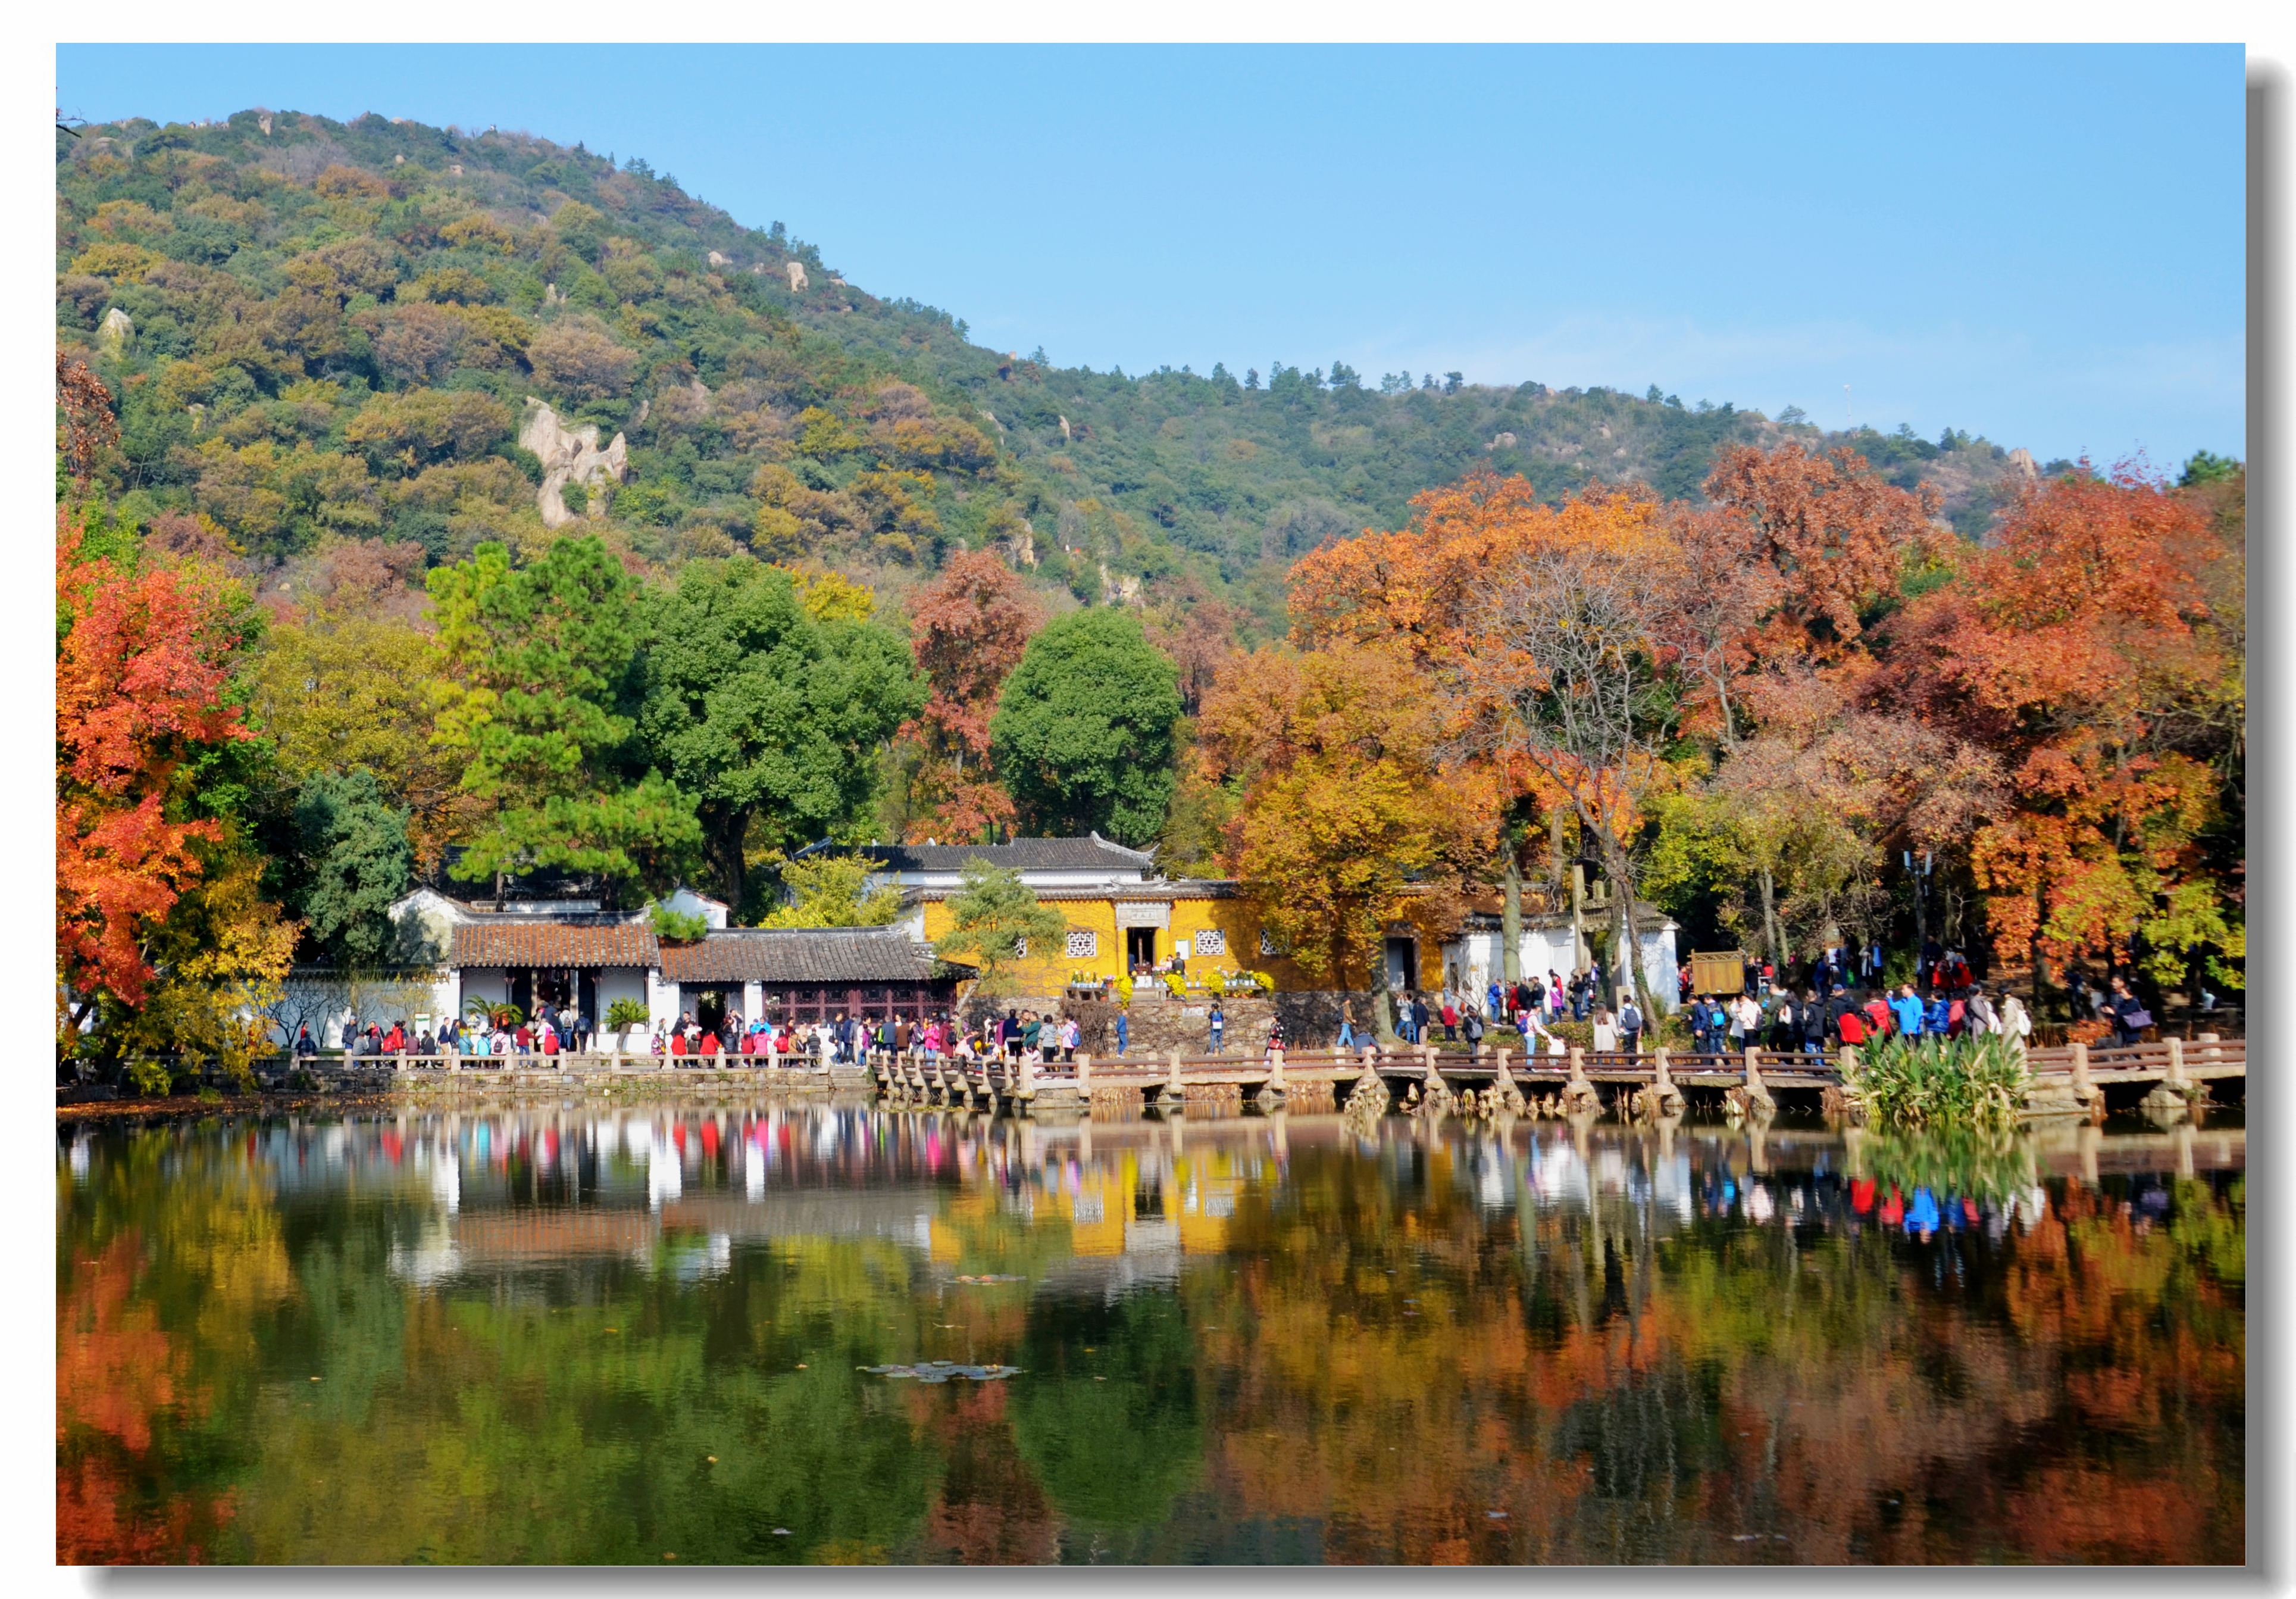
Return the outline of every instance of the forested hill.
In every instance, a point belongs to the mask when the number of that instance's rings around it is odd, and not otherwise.
[[[1934,481],[1956,524],[1975,532],[2022,461],[1980,438],[1821,434],[1805,423],[1660,395],[1464,385],[1455,376],[1392,375],[1370,384],[1348,369],[1100,374],[982,348],[946,312],[848,284],[814,245],[738,222],[646,167],[516,134],[250,111],[196,128],[133,120],[58,136],[58,310],[62,342],[83,355],[119,400],[123,447],[108,487],[132,516],[203,512],[256,564],[289,560],[333,533],[419,543],[435,562],[499,536],[529,548],[546,540],[529,398],[553,406],[563,427],[627,438],[627,482],[582,467],[557,497],[638,559],[661,565],[743,547],[781,561],[816,559],[898,592],[955,547],[993,546],[1080,598],[1232,597],[1267,628],[1280,624],[1284,566],[1329,535],[1402,524],[1410,495],[1488,463],[1557,499],[1593,478],[1644,481],[1667,497],[1694,497],[1717,447],[1737,441],[1852,442],[1898,482]]]

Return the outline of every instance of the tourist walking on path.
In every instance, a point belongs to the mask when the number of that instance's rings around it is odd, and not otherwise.
[[[1644,1018],[1630,993],[1625,999],[1619,1012],[1620,1047],[1629,1056],[1638,1055],[1641,1035],[1644,1030]]]
[[[1125,1055],[1128,1045],[1128,1012],[1119,1009],[1115,1018],[1115,1030],[1117,1044],[1117,1053],[1119,1058]]]
[[[1343,1001],[1338,1035],[1335,1047],[1342,1051],[1351,1050],[1355,1044],[1355,1033],[1352,1018],[1352,1006],[1350,1001]]]
[[[1214,1054],[1221,1053],[1224,1046],[1225,1017],[1220,1002],[1215,999],[1210,1008],[1209,1025],[1210,1052]]]

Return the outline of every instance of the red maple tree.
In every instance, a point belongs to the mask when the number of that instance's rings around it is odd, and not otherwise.
[[[150,936],[204,871],[200,845],[221,841],[217,822],[182,819],[186,762],[202,746],[250,737],[238,708],[224,702],[228,652],[237,641],[217,598],[192,566],[127,571],[110,559],[83,557],[83,522],[60,511],[56,572],[60,632],[56,669],[57,949],[59,977],[70,1001],[64,1024],[74,1030],[107,997],[131,1010],[142,1002],[155,972],[147,956]]]
[[[2233,950],[2237,886],[2208,868],[2201,837],[2218,808],[2221,779],[2210,762],[2240,739],[2246,703],[2239,650],[2217,625],[2205,578],[2226,554],[2201,505],[2125,466],[2104,475],[2084,470],[2028,489],[2005,519],[1993,545],[1969,556],[1957,581],[1917,599],[1893,626],[1888,669],[1874,680],[1878,700],[1963,733],[1991,749],[2009,775],[2013,803],[1975,837],[1972,858],[1999,952],[2070,960],[2087,953],[2116,959],[2139,930],[2170,969],[2202,945]]]

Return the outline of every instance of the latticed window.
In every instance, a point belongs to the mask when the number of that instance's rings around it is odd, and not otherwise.
[[[1066,935],[1066,955],[1071,959],[1090,959],[1097,956],[1097,933],[1092,930],[1070,928]]]
[[[1225,956],[1227,952],[1224,933],[1218,929],[1206,928],[1195,935],[1194,946],[1197,953],[1201,956]]]
[[[1276,956],[1287,953],[1287,950],[1270,931],[1264,928],[1259,933],[1259,952],[1262,956]]]

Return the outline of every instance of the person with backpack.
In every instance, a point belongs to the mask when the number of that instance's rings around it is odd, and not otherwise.
[[[1473,1056],[1480,1057],[1485,1029],[1481,1015],[1470,1004],[1464,1011],[1462,1027]]]
[[[1622,1051],[1629,1056],[1638,1055],[1640,1039],[1644,1027],[1644,1019],[1632,995],[1628,993],[1622,1003],[1619,1014],[1620,1042]]]
[[[1824,1051],[1828,1018],[1825,1009],[1820,1002],[1814,988],[1806,992],[1799,1012],[1800,1047],[1805,1054],[1822,1055]]]
[[[2110,1037],[2112,1047],[2129,1047],[2138,1043],[2144,1031],[2153,1025],[2153,1019],[2141,1001],[2135,996],[2126,978],[2117,975],[2111,978],[2111,993],[2103,1010],[2112,1028]]]

